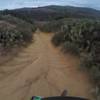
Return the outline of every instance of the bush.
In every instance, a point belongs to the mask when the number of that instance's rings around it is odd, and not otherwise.
[[[64,53],[68,53],[68,52],[74,55],[78,55],[77,56],[79,55],[79,50],[77,45],[73,43],[69,42],[64,42],[64,44],[62,46],[62,50]]]
[[[61,29],[62,21],[52,21],[50,22],[49,20],[48,22],[42,23],[43,24],[39,26],[38,24],[38,28],[43,32],[55,32],[59,31],[60,27]]]
[[[23,36],[19,31],[15,29],[11,30],[5,30],[5,31],[0,29],[0,43],[2,47],[10,47],[14,45],[19,45],[20,44],[21,45],[23,41]]]
[[[52,43],[56,46],[60,46],[64,41],[63,35],[59,33],[58,33],[54,35],[51,41],[52,41]]]
[[[12,47],[26,45],[28,43],[30,43],[33,39],[33,33],[36,29],[34,26],[29,23],[26,22],[17,18],[13,17],[9,15],[5,15],[7,16],[3,16],[1,17],[0,26],[0,43],[1,47],[6,48],[10,48]]]
[[[92,68],[93,62],[93,56],[92,56],[90,52],[90,54],[86,53],[81,53],[80,56],[80,63],[81,61],[80,65],[83,69],[86,68],[89,70]]]
[[[75,19],[69,20],[68,18],[68,20],[64,22],[59,29],[58,33],[55,34],[52,39],[52,43],[56,46],[61,46],[64,53],[69,52],[73,54],[80,55],[80,60],[81,58],[80,63],[81,63],[80,66],[85,69],[87,69],[96,86],[99,90],[97,94],[98,94],[97,97],[100,97],[100,21],[98,20],[81,19]],[[98,98],[97,100],[99,100]]]

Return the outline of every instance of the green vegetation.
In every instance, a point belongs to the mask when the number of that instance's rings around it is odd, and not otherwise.
[[[61,28],[62,22],[63,21],[59,20],[57,21],[49,21],[41,24],[39,23],[38,27],[41,31],[46,32],[55,32],[59,31],[60,26]]]
[[[6,16],[1,16],[0,19],[0,48],[3,48],[10,49],[14,47],[19,46],[26,45],[26,44],[31,42],[33,38],[33,33],[36,29],[35,26],[29,23],[17,18],[10,15],[4,15]]]

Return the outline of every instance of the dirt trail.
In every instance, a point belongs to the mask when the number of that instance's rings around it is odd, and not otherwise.
[[[35,42],[21,52],[15,57],[10,61],[5,63],[0,66],[0,100],[30,100],[30,97],[33,95],[48,96],[60,95],[61,92],[65,89],[66,89],[69,91],[69,95],[77,96],[81,96],[91,98],[90,91],[91,87],[88,80],[86,75],[78,69],[78,65],[79,61],[77,58],[70,55],[67,55],[66,59],[57,49],[56,49],[50,44],[51,35],[47,34],[39,33],[35,34]]]

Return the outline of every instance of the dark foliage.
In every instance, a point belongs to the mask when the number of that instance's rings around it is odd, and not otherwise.
[[[41,23],[43,24],[38,26],[38,27],[41,31],[46,32],[56,32],[60,30],[58,29],[60,29],[62,24],[63,24],[61,20],[57,20],[59,21],[50,21],[43,23]]]
[[[66,20],[61,27],[58,33],[55,34],[52,39],[53,44],[57,46],[62,46],[62,49],[64,53],[69,52],[71,52],[73,54],[80,55],[81,61],[81,66],[84,66],[82,67],[88,69],[88,70],[91,76],[94,81],[95,84],[99,91],[96,94],[99,99],[97,99],[98,100],[100,99],[99,97],[100,95],[100,21],[98,20],[81,19],[75,19],[69,20],[69,18],[67,22]]]
[[[35,26],[22,20],[15,17],[8,15],[4,15],[6,16],[1,16],[0,19],[0,48],[10,49],[14,47],[19,46],[26,45],[26,44],[31,42],[33,39],[33,32],[34,32],[36,28],[34,27]]]

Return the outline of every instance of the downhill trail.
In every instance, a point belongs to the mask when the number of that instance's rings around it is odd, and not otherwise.
[[[0,100],[30,100],[31,96],[35,95],[44,96],[51,96],[60,95],[63,90],[66,89],[68,90],[68,95],[73,96],[78,96],[83,97],[92,98],[91,94],[90,92],[92,87],[90,84],[89,79],[86,73],[80,70],[79,69],[79,58],[71,55],[70,54],[66,54],[66,57],[61,53],[59,49],[57,49],[52,45],[51,40],[52,35],[40,32],[38,32],[34,34],[34,41],[32,44],[25,48],[12,59],[0,65]]]

